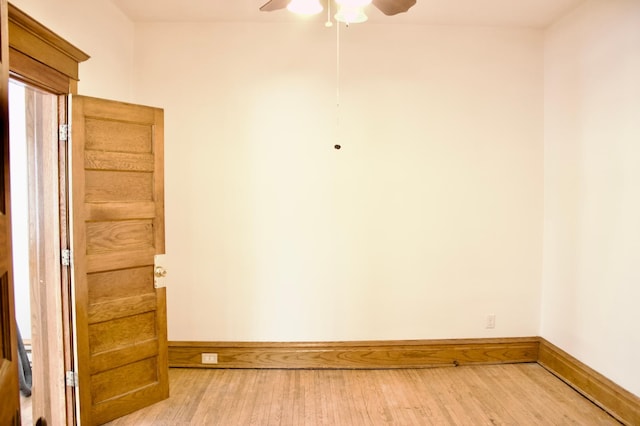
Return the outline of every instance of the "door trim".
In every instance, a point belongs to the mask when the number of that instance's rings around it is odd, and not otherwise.
[[[60,123],[67,123],[67,95],[77,93],[77,83],[79,79],[79,63],[90,59],[88,55],[62,38],[16,7],[8,4],[9,72],[12,78],[59,96],[58,109]],[[62,331],[62,340],[59,333],[47,333],[45,345],[54,353],[62,353],[64,366],[60,372],[60,363],[48,364],[44,373],[48,381],[60,381],[65,371],[74,369],[72,338],[70,272],[63,267],[60,276],[62,287],[58,289],[56,299],[49,301],[45,300],[48,306],[41,306],[42,311],[40,329],[53,329]],[[75,402],[74,387],[54,387],[53,393],[43,400],[41,412],[50,413],[58,420],[55,424],[75,424]],[[66,168],[66,143],[59,146],[60,198],[60,214],[62,219],[68,216],[68,195],[66,189],[67,177],[64,173]],[[59,235],[60,248],[68,248],[68,227],[62,222]],[[54,407],[51,401],[64,401],[64,407],[60,402]],[[48,417],[49,423],[54,420]]]
[[[20,421],[20,406],[18,386],[18,373],[16,327],[14,308],[11,244],[9,168],[10,164],[9,153],[8,111],[8,56],[7,27],[8,21],[7,0],[0,0],[0,114],[2,146],[0,150],[0,296],[0,422],[4,424],[11,424],[18,425]]]
[[[16,73],[28,82],[47,89],[57,94],[77,94],[77,83],[79,79],[78,64],[89,59],[88,55],[62,38],[16,7],[9,3],[9,45],[10,71]]]

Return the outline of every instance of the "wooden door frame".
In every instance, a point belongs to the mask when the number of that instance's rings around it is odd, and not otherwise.
[[[20,77],[20,79],[59,95],[77,94],[77,84],[79,80],[79,63],[90,59],[88,55],[65,40],[11,4],[9,4],[9,54],[10,72]]]
[[[25,114],[24,128],[12,129],[11,136],[17,136],[16,140],[11,139],[10,147],[17,149],[17,145],[25,144],[27,162],[26,167],[28,208],[27,212],[18,211],[12,201],[13,217],[26,216],[29,224],[28,235],[20,236],[27,239],[29,248],[29,279],[25,282],[14,281],[14,290],[23,285],[29,287],[30,316],[32,325],[31,336],[32,358],[33,362],[32,415],[34,419],[44,418],[53,424],[64,424],[66,390],[63,378],[65,369],[65,353],[68,349],[63,336],[63,321],[59,313],[64,311],[64,294],[60,287],[62,267],[60,260],[60,230],[65,220],[60,216],[58,141],[51,129],[57,129],[59,120],[57,96],[28,84],[24,87],[24,111],[12,111],[15,115]],[[20,123],[11,119],[11,126]],[[10,109],[17,107],[10,104]]]
[[[58,96],[59,123],[67,123],[67,95],[77,93],[78,71],[78,64],[90,57],[9,3],[9,69],[11,77]],[[65,371],[73,370],[73,347],[70,275],[68,268],[61,268],[59,278],[62,286],[47,286],[39,293],[40,297],[34,297],[32,292],[32,299],[37,301],[41,315],[36,315],[36,327],[47,332],[40,333],[37,347],[46,348],[46,354],[34,353],[35,357],[43,356],[38,362],[43,367],[41,383],[48,384],[39,397],[35,392],[34,410],[34,419],[42,416],[51,424],[75,424],[75,395],[73,387],[64,387],[61,383]],[[60,239],[59,249],[69,248],[68,217],[67,145],[62,142],[59,146],[59,209],[61,218],[59,231],[53,234]],[[59,354],[53,359],[46,359],[48,354]]]
[[[6,0],[0,0],[0,74],[2,81],[0,81],[0,131],[3,146],[0,150],[0,203],[0,422],[12,425],[19,425],[20,419],[20,403],[18,385],[18,357],[14,308],[11,244],[11,213],[10,209],[11,201],[9,167],[8,94],[8,15],[8,6]]]

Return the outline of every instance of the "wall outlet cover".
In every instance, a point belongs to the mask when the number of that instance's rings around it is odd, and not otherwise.
[[[201,363],[204,364],[217,364],[218,362],[218,354],[216,353],[202,353],[201,356]]]

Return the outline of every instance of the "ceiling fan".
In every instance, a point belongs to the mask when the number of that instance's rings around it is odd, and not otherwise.
[[[416,0],[371,0],[371,3],[385,15],[390,16],[400,13],[407,12],[410,8],[416,4]],[[259,8],[261,11],[268,12],[287,8],[292,0],[270,0]],[[336,0],[336,3],[341,3],[340,1]]]
[[[329,16],[325,25],[327,28],[333,26],[330,14],[332,4],[338,7],[338,12],[334,17],[336,21],[344,23],[348,26],[351,23],[359,23],[367,21],[367,17],[363,10],[364,7],[372,4],[385,15],[390,16],[406,12],[416,4],[417,0],[269,0],[260,7],[260,11],[269,12],[284,9],[288,9],[292,12],[304,15],[308,15],[317,14],[327,7]],[[337,47],[336,80],[338,84],[336,95],[336,101],[337,111],[339,111],[340,101],[340,91],[339,87],[340,77],[340,26],[337,26]],[[339,151],[343,145],[335,143],[334,148]],[[338,119],[335,123],[339,123]]]

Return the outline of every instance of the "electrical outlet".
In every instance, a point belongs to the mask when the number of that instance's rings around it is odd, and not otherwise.
[[[494,329],[496,324],[496,315],[494,314],[488,314],[486,320],[486,328],[489,329]]]
[[[218,362],[218,354],[216,353],[202,353],[201,356],[201,363],[204,364],[217,364]]]

